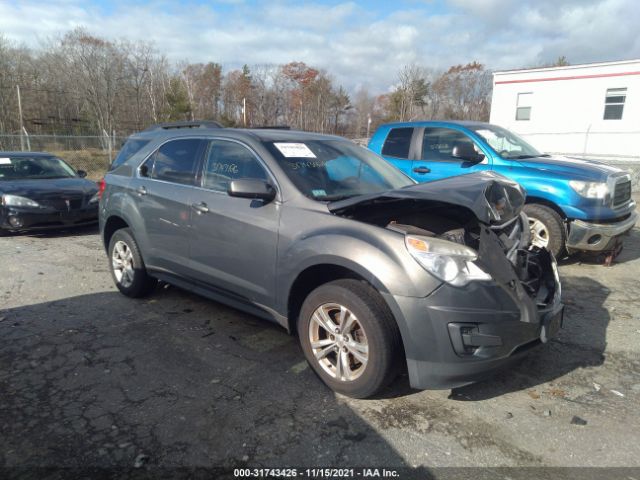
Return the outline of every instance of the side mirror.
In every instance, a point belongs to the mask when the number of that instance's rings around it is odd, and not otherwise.
[[[145,164],[144,164],[139,167],[139,173],[141,177],[147,177],[149,173],[148,168],[149,167]]]
[[[260,199],[270,203],[276,196],[276,191],[270,184],[265,181],[256,179],[239,179],[230,182],[227,192],[229,196],[235,197],[255,199]]]
[[[472,142],[457,142],[454,146],[452,152],[453,157],[473,162],[479,162],[484,159],[484,155],[477,153]]]
[[[87,176],[87,172],[83,170],[77,170],[76,172],[78,177],[83,178],[85,178]]]

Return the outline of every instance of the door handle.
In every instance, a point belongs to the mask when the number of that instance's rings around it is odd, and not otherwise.
[[[201,203],[196,203],[192,204],[192,207],[199,215],[205,213],[209,213],[209,209],[205,202],[199,202]]]
[[[140,186],[137,190],[138,195],[140,196],[147,195],[147,190],[144,186]]]
[[[431,170],[427,167],[417,167],[412,169],[414,173],[422,174],[429,173]]]

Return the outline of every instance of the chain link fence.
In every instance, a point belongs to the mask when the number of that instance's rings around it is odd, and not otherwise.
[[[24,135],[0,134],[0,151],[20,151],[47,152],[55,155],[63,159],[77,170],[83,170],[87,172],[88,178],[95,180],[102,178],[116,154],[127,137],[99,136],[76,136],[54,135]]]

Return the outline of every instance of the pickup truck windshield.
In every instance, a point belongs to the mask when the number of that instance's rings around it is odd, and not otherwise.
[[[369,151],[350,142],[342,140],[307,140],[302,142],[284,141],[265,142],[265,146],[270,151],[286,174],[301,192],[309,198],[319,201],[333,201],[366,194],[374,194],[415,184],[415,182],[380,157]]]
[[[479,135],[504,159],[523,159],[549,155],[544,155],[517,135],[504,128],[493,125],[483,125],[469,128]]]
[[[75,171],[61,159],[54,157],[25,157],[21,156],[17,157],[3,157],[0,153],[0,181],[35,179],[68,178],[77,176]]]

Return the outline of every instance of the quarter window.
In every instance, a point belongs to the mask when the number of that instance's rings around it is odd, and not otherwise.
[[[463,133],[456,130],[445,128],[425,128],[424,133],[422,149],[422,159],[433,161],[463,161],[452,156],[453,148],[461,143],[471,143],[478,152],[478,150],[472,140]]]
[[[203,178],[203,187],[217,191],[227,192],[230,182],[237,179],[251,179],[268,180],[267,173],[253,153],[247,148],[237,143],[223,140],[215,140],[210,142],[205,164]]]
[[[151,167],[150,177],[157,180],[161,180],[175,183],[191,185],[195,184],[195,179],[198,161],[204,141],[200,139],[182,139],[170,141],[164,144],[152,155],[151,159],[154,163]]]
[[[404,159],[408,159],[409,157],[410,146],[414,128],[394,128],[389,132],[382,150],[382,155],[387,156]]]
[[[143,139],[128,139],[121,149],[111,165],[109,170],[112,170],[124,163],[149,143],[149,140]]]
[[[518,93],[517,101],[516,116],[516,120],[521,121],[526,121],[530,120],[531,116],[531,109],[532,97],[533,95],[530,91],[526,93]]]
[[[605,100],[604,120],[617,120],[622,119],[625,100],[626,100],[626,96],[627,88],[613,88],[607,90]]]

